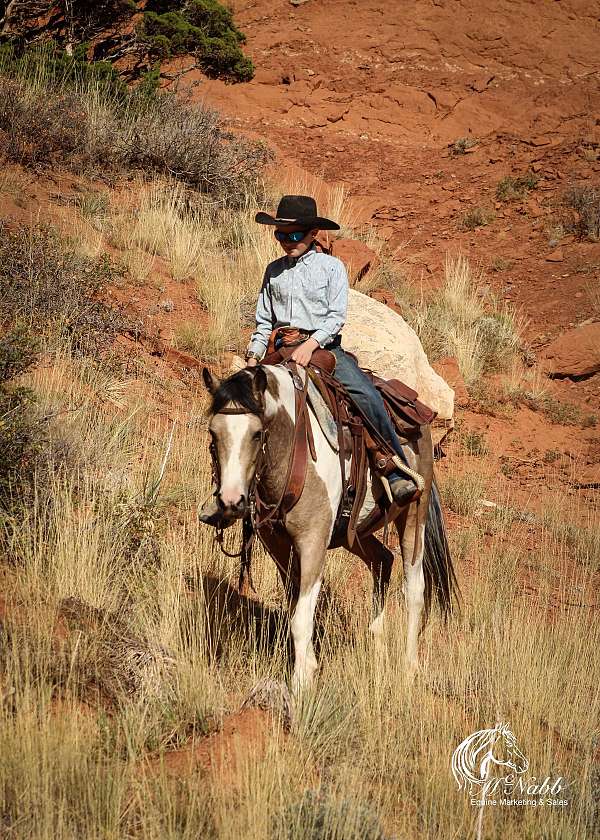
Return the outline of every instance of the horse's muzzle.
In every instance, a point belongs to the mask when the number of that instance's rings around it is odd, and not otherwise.
[[[199,521],[212,527],[224,529],[234,524],[244,514],[237,515],[230,511],[223,505],[218,497],[212,494],[209,497],[198,511]]]
[[[232,522],[236,520],[241,519],[245,516],[248,510],[248,502],[246,497],[243,493],[237,502],[233,503],[225,503],[219,495],[217,495],[217,501],[223,512],[223,517]]]

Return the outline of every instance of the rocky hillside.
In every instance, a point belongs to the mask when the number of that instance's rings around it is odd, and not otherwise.
[[[482,15],[479,3],[441,0],[386,4],[316,0],[258,0],[251,4],[233,2],[237,21],[248,35],[247,50],[258,67],[253,82],[234,88],[190,72],[179,81],[178,89],[229,113],[231,125],[264,138],[281,152],[277,174],[283,178],[294,163],[343,188],[352,199],[355,221],[373,226],[410,282],[429,290],[439,284],[446,255],[464,253],[485,270],[488,289],[523,315],[526,335],[534,358],[549,359],[548,371],[561,377],[558,392],[592,414],[600,409],[600,242],[600,105],[598,49],[600,24],[595,3],[572,1],[549,3],[493,1]],[[597,460],[598,451],[593,430],[586,445],[590,465]],[[578,362],[570,351],[578,346]]]

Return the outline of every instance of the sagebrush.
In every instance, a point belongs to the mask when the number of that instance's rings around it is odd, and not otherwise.
[[[206,107],[182,103],[171,95],[144,96],[120,92],[98,80],[78,77],[74,83],[55,73],[54,66],[41,59],[36,63],[0,63],[0,152],[6,159],[30,167],[62,167],[68,170],[102,176],[135,173],[169,175],[212,197],[222,206],[242,206],[249,193],[257,192],[262,169],[271,156],[263,143],[245,139],[225,129],[219,115]]]

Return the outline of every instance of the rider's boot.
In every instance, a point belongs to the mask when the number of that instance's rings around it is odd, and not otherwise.
[[[417,496],[418,490],[416,483],[411,479],[401,475],[397,472],[393,472],[388,477],[388,481],[391,493],[397,505],[401,507],[407,505]]]

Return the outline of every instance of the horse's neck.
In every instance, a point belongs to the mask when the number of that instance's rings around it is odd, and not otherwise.
[[[265,397],[266,401],[265,410],[267,422],[271,423],[275,420],[278,413],[283,410],[288,414],[293,425],[295,421],[295,405],[294,386],[289,372],[281,366],[267,366],[265,369],[267,373],[268,386]]]
[[[267,467],[261,476],[261,485],[266,503],[274,501],[282,492],[293,444],[295,421],[295,405],[294,386],[288,371],[278,366],[267,366],[268,387],[265,396],[265,418],[267,425],[266,447],[265,452]]]

